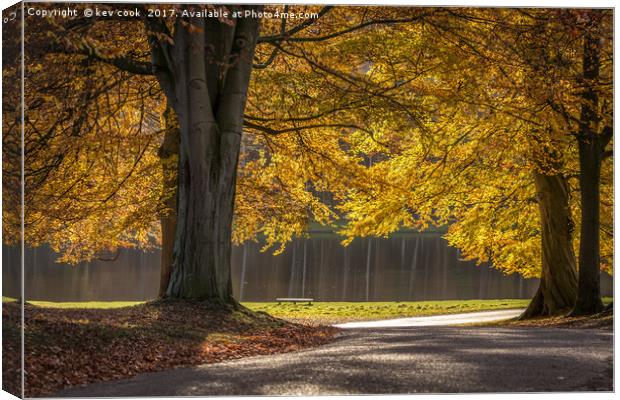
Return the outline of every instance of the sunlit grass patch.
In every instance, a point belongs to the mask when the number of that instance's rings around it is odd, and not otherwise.
[[[524,308],[529,304],[529,299],[499,299],[497,300],[458,300],[436,301],[402,302],[315,302],[310,305],[303,304],[268,302],[254,302],[244,303],[245,306],[255,311],[263,311],[277,317],[321,322],[326,323],[340,321],[383,319],[456,313],[517,308]]]
[[[145,303],[144,301],[98,301],[76,302],[61,302],[39,301],[28,301],[28,303],[39,307],[54,308],[64,308],[71,309],[75,308],[94,309],[108,309],[129,307]]]
[[[261,311],[279,318],[307,320],[315,320],[325,323],[340,321],[369,320],[420,316],[519,308],[525,308],[530,303],[530,299],[497,299],[493,300],[454,300],[432,301],[402,302],[333,302],[293,303],[261,302],[244,302],[243,305],[254,311]],[[27,302],[32,305],[47,308],[76,309],[112,309],[136,306],[147,302],[141,301],[103,301],[69,302],[29,301]],[[234,312],[234,316],[241,321],[249,317],[241,312]],[[613,300],[610,296],[602,299],[606,305]],[[3,297],[3,302],[11,302],[17,300],[7,297]]]

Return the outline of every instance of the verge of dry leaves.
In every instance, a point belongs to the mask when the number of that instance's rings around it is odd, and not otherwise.
[[[50,395],[66,387],[99,381],[127,378],[140,373],[259,355],[288,352],[329,342],[338,330],[332,327],[303,325],[277,319],[264,313],[255,313],[245,309],[235,310],[216,307],[210,304],[179,301],[156,301],[137,306],[117,309],[70,309],[44,308],[25,305],[25,396],[30,397]],[[3,389],[18,395],[20,386],[20,309],[18,304],[4,303],[2,307],[3,317]]]
[[[596,329],[613,330],[613,309],[610,309],[597,314],[589,316],[569,317],[563,315],[547,317],[540,317],[524,320],[516,320],[505,323],[505,325],[514,326],[537,327],[575,328],[578,329]]]

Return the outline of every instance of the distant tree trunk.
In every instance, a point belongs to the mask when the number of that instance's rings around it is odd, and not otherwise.
[[[304,238],[304,246],[302,270],[302,298],[305,297],[305,285],[306,281],[307,263],[307,244],[308,240]]]
[[[159,297],[163,297],[168,287],[172,269],[174,241],[175,237],[177,213],[176,214],[177,180],[177,174],[179,150],[179,129],[178,122],[174,114],[174,110],[167,108],[164,115],[165,128],[163,141],[158,154],[160,158],[163,178],[162,186],[163,194],[163,201],[165,209],[160,218],[161,228],[161,271],[159,293]]]
[[[243,244],[242,264],[240,277],[239,294],[238,301],[242,301],[244,296],[244,291],[246,275],[247,263],[247,249],[249,245],[248,243]]]
[[[346,301],[347,295],[348,282],[349,264],[349,256],[348,251],[349,247],[347,245],[346,247],[342,246],[344,258],[343,279],[343,283],[341,297],[341,301]]]
[[[365,301],[369,301],[370,299],[370,270],[371,262],[372,244],[372,240],[369,236],[368,239],[368,245],[367,249],[366,266],[365,297]]]
[[[296,243],[292,243],[293,252],[292,253],[291,269],[289,282],[288,293],[288,297],[290,298],[294,297],[294,292],[295,294],[294,288],[296,281],[295,283],[296,251],[296,247],[297,249]]]
[[[538,200],[542,231],[542,269],[540,283],[538,290],[521,318],[527,318],[557,314],[563,311],[568,311],[575,303],[577,287],[577,276],[575,256],[572,245],[572,236],[573,226],[569,205],[569,189],[564,176],[560,174],[547,175],[540,172],[534,172],[534,178]]]
[[[603,310],[600,288],[600,186],[601,165],[604,157],[605,148],[611,139],[613,131],[611,127],[605,127],[602,133],[598,132],[600,123],[598,94],[596,88],[599,79],[600,59],[600,36],[594,23],[586,28],[584,38],[583,67],[584,89],[582,93],[582,101],[579,131],[577,136],[579,149],[581,208],[581,229],[579,255],[579,277],[577,301],[571,316],[594,314]]]
[[[177,207],[177,222],[173,255],[172,273],[165,297],[208,301],[221,304],[237,304],[232,295],[231,266],[231,241],[237,167],[243,123],[243,116],[259,24],[259,19],[247,17],[221,21],[217,19],[191,18],[177,18],[173,41],[161,38],[167,29],[164,23],[147,21],[151,32],[150,41],[156,74],[167,97],[174,107],[180,126],[180,140]]]

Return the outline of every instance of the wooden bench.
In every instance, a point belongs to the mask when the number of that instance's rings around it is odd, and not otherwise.
[[[314,299],[312,298],[275,298],[279,305],[280,304],[283,302],[291,302],[295,303],[302,302],[306,302],[310,305]]]

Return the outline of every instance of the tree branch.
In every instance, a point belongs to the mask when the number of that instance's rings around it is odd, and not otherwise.
[[[603,145],[603,147],[607,146],[607,145],[611,140],[613,136],[613,127],[609,125],[606,125],[603,129],[601,133]]]
[[[263,69],[269,66],[275,59],[280,50],[275,45],[270,55],[266,61],[261,63],[255,64],[253,66],[254,69]],[[282,18],[280,31],[280,35],[284,35],[286,32],[286,24],[287,18]],[[285,4],[284,13],[288,13],[289,6]]]
[[[262,38],[261,42],[271,43],[284,41],[293,42],[319,42],[328,40],[349,33],[374,25],[381,25],[405,23],[415,22],[431,14],[432,13],[422,13],[414,17],[399,19],[385,19],[368,21],[346,29],[323,36],[311,37],[301,37],[279,36],[271,36]]]
[[[294,132],[299,132],[305,130],[320,128],[338,128],[359,130],[368,134],[371,139],[378,144],[387,147],[387,145],[377,140],[376,139],[372,131],[354,124],[342,124],[336,123],[318,124],[280,129],[275,129],[244,120],[244,126],[270,135],[277,135]]]
[[[57,43],[51,45],[51,52],[69,54],[83,55],[97,61],[112,65],[121,70],[135,74],[142,75],[153,75],[153,71],[151,63],[134,59],[126,55],[109,57],[102,54],[100,50],[95,47],[84,40],[82,40],[80,44],[70,43],[70,48]]]
[[[152,62],[155,72],[167,71],[169,73],[173,73],[172,69],[173,65],[170,54],[170,43],[172,40],[172,35],[165,22],[160,18],[145,18],[145,24],[147,31],[149,44],[150,44],[152,56]]]
[[[266,36],[258,38],[257,43],[269,43],[278,42],[284,40],[288,40],[293,35],[312,25],[333,8],[333,6],[325,6],[319,12],[317,18],[308,19],[288,31],[280,33],[279,35]]]

